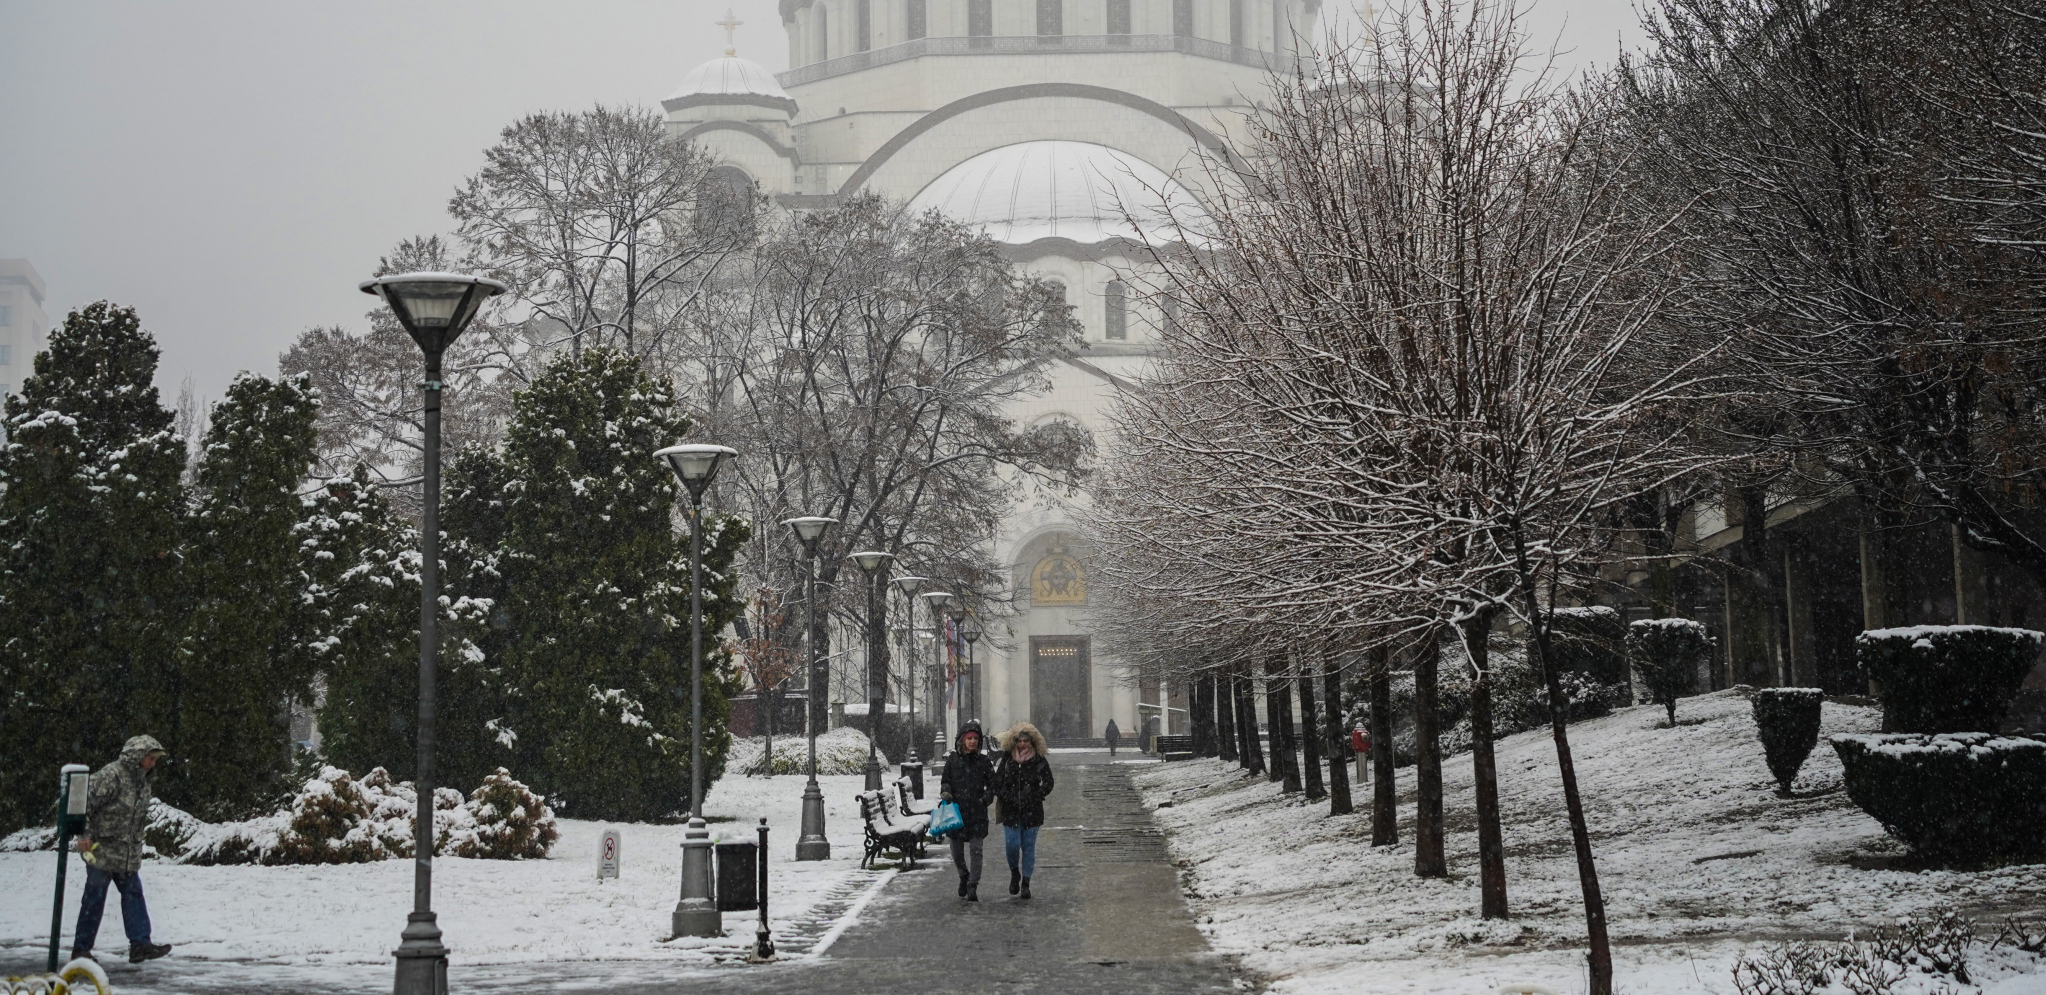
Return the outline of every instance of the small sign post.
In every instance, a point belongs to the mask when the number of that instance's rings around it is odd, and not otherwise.
[[[598,873],[600,883],[606,878],[618,878],[620,874],[620,853],[622,840],[621,831],[615,828],[608,828],[603,831],[600,839]]]
[[[66,874],[71,838],[85,832],[89,807],[89,767],[77,764],[68,764],[61,767],[56,879],[51,936],[48,953],[47,971],[57,971]]]

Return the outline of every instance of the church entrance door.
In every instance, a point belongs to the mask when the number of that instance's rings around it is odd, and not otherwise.
[[[1030,710],[1033,721],[1051,742],[1093,737],[1091,710],[1091,663],[1088,638],[1083,636],[1032,636],[1030,640],[1031,658]]]

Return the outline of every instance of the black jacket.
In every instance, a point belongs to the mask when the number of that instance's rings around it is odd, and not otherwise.
[[[963,753],[955,743],[955,748],[946,755],[940,785],[941,797],[952,801],[959,806],[964,824],[961,836],[968,839],[985,837],[989,831],[988,805],[993,799],[992,785],[994,765],[985,752]]]
[[[995,764],[993,779],[994,792],[1001,802],[1001,822],[1004,826],[1029,827],[1041,826],[1044,821],[1043,801],[1053,790],[1054,778],[1050,764],[1042,754],[1035,755],[1028,761],[1018,763],[1005,754]]]

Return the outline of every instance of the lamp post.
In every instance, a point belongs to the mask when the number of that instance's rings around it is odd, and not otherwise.
[[[438,525],[440,458],[441,363],[444,351],[461,335],[486,299],[506,291],[506,284],[490,279],[446,272],[415,272],[375,278],[358,284],[361,291],[382,298],[425,356],[425,378],[422,384],[424,435],[420,649],[417,741],[414,905],[396,952],[395,995],[437,995],[446,991],[446,951],[431,903],[436,696],[439,539]]]
[[[661,449],[654,454],[667,462],[687,491],[691,501],[691,688],[690,819],[685,835],[679,901],[672,914],[672,936],[710,937],[721,933],[721,915],[712,900],[710,854],[711,843],[702,813],[702,670],[701,524],[702,496],[725,461],[738,456],[735,449],[711,444],[682,444]]]
[[[974,661],[974,648],[983,631],[980,624],[975,616],[962,611],[960,615],[960,633],[967,643],[968,655],[966,674],[967,702],[972,718],[979,719],[978,696],[978,686],[979,680]]]
[[[909,636],[906,641],[905,650],[909,657],[907,689],[907,750],[906,763],[920,763],[915,741],[916,737],[914,732],[915,678],[916,658],[920,655],[915,644],[915,607],[917,590],[928,578],[912,575],[896,578],[893,582],[901,587],[907,599],[907,618],[905,624]]]
[[[868,580],[867,617],[867,662],[869,737],[870,743],[868,763],[865,768],[865,790],[880,790],[882,783],[882,773],[875,744],[879,734],[880,714],[883,698],[883,687],[875,663],[885,648],[881,644],[885,636],[878,625],[877,581],[886,564],[893,559],[892,554],[879,551],[854,552],[851,557]]]
[[[818,516],[804,516],[784,521],[796,535],[803,548],[808,566],[805,601],[806,697],[806,730],[808,741],[807,771],[808,777],[802,800],[801,835],[796,846],[796,861],[825,860],[830,857],[830,846],[825,833],[825,810],[817,775],[817,720],[816,699],[821,682],[818,678],[820,656],[815,636],[817,585],[817,546],[824,532],[836,519]]]
[[[949,592],[940,591],[924,592],[921,597],[929,603],[932,622],[934,669],[931,673],[942,674],[945,645],[944,633],[942,627],[945,606],[953,598]],[[927,695],[927,710],[936,711]],[[934,718],[934,725],[942,725],[941,720]],[[914,724],[912,719],[911,730],[914,739]],[[927,678],[926,689],[930,686]]]

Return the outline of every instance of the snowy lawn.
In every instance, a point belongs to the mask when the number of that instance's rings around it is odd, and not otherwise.
[[[621,878],[598,883],[595,854],[604,823],[560,820],[560,840],[545,861],[496,861],[440,857],[434,863],[435,906],[454,966],[599,960],[706,962],[740,955],[752,939],[754,913],[727,913],[728,938],[665,940],[678,892],[683,826],[623,824]],[[157,941],[176,945],[173,957],[343,969],[362,964],[387,969],[411,902],[412,860],[391,860],[357,865],[197,867],[151,861],[143,871]],[[820,776],[834,856],[829,861],[797,863],[791,858],[800,829],[801,776],[749,777],[730,775],[715,784],[705,801],[713,838],[753,840],[761,815],[770,823],[770,912],[778,935],[824,928],[805,919],[834,888],[854,884],[862,837],[855,796],[862,784],[859,776]],[[47,942],[55,857],[42,853],[0,853],[0,945],[12,953]],[[104,951],[125,949],[116,897],[111,895],[98,944]],[[82,864],[72,861],[64,925],[67,949],[84,876]]]
[[[1730,690],[1682,700],[1674,730],[1659,706],[1634,707],[1571,726],[1571,739],[1608,910],[1619,990],[1632,993],[1731,993],[1730,965],[1765,939],[1832,938],[1945,903],[1975,917],[1992,934],[2007,914],[2046,913],[2046,865],[2012,866],[1976,872],[1916,870],[1876,823],[1845,797],[1839,761],[1823,736],[1876,729],[1876,710],[1826,703],[1820,744],[1805,763],[1791,798],[1777,797],[1745,696]],[[1238,955],[1283,993],[1489,992],[1510,981],[1536,982],[1564,992],[1584,990],[1582,904],[1551,739],[1546,728],[1497,742],[1512,920],[1480,920],[1469,754],[1444,761],[1450,879],[1423,881],[1412,875],[1413,769],[1399,770],[1402,845],[1378,850],[1369,846],[1369,785],[1353,784],[1357,814],[1330,818],[1326,801],[1308,803],[1213,760],[1184,761],[1147,769],[1136,778],[1172,848],[1201,927],[1219,952]],[[2046,975],[1999,978],[2019,967],[2002,966],[1976,978],[2002,995],[2046,991]]]

